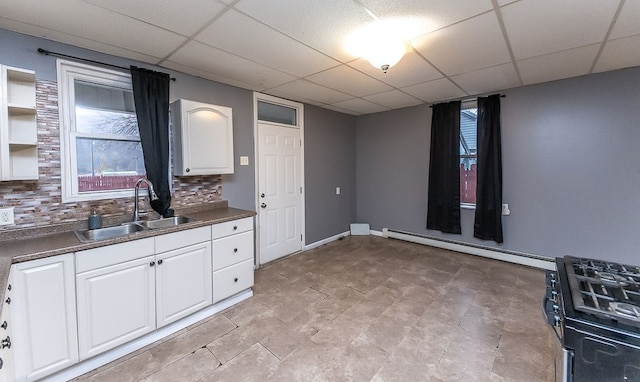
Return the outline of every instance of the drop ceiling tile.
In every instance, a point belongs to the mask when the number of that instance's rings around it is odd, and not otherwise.
[[[413,51],[410,51],[401,59],[399,63],[389,69],[387,73],[382,72],[382,70],[374,67],[365,59],[360,59],[350,62],[348,65],[381,81],[395,87],[402,87],[417,83],[428,81],[444,77],[435,68]]]
[[[510,61],[510,57],[497,17],[493,11],[466,21],[437,31],[412,41],[413,46],[417,50],[436,67],[447,75],[453,75],[477,70],[505,63]]]
[[[467,96],[468,94],[459,88],[447,78],[444,78],[436,80],[411,86],[400,89],[400,90],[424,101],[433,103],[449,99]]]
[[[85,1],[120,14],[125,15],[186,36],[189,36],[201,28],[225,8],[223,4],[208,0],[189,0],[188,6],[183,2],[172,0],[83,0]]]
[[[520,0],[497,0],[498,6],[504,6]]]
[[[234,10],[229,10],[212,24],[195,37],[195,40],[281,71],[297,76],[306,76],[341,64],[329,57],[300,43],[281,33],[260,23],[253,19]]]
[[[493,9],[492,4],[490,0],[459,0],[453,1],[431,0],[361,0],[362,4],[374,14],[378,17],[383,18],[423,17],[425,21],[429,26],[425,33],[441,28],[491,10]]]
[[[344,65],[307,77],[307,79],[318,84],[355,96],[359,97],[379,93],[393,88],[381,82],[358,71],[345,65]]]
[[[244,84],[242,87],[254,90],[260,90],[277,86],[294,80],[296,78],[289,75],[259,64],[195,41],[191,41],[173,54],[168,60],[174,63],[189,67],[213,74],[236,82]],[[163,65],[170,67],[171,63],[164,63]],[[202,57],[209,57],[204,61]]]
[[[58,41],[78,47],[116,56],[156,65],[161,59],[158,57],[147,55],[134,51],[103,43],[68,34],[61,32],[26,24],[9,19],[0,17],[0,24],[4,28],[17,32],[44,38],[49,40]]]
[[[6,18],[85,39],[87,41],[92,40],[98,42],[102,45],[111,45],[137,52],[141,54],[156,57],[164,57],[185,41],[184,37],[168,31],[87,3],[71,0],[42,1],[36,0],[19,0],[20,6],[10,6],[18,0],[4,1],[2,15]]]
[[[512,64],[510,63],[480,70],[451,77],[451,79],[461,87],[468,93],[474,95],[486,93],[511,88],[516,87],[521,85],[516,72]]]
[[[619,69],[629,67],[640,66],[640,35],[634,36],[608,41],[605,45],[597,62],[594,69],[595,72],[600,72]]]
[[[627,0],[624,4],[616,22],[609,37],[611,39],[617,39],[623,37],[627,37],[640,34],[640,1]]]
[[[342,109],[338,107],[336,107],[332,105],[323,105],[323,108],[339,112],[346,114],[355,115],[363,115],[363,113],[349,110]]]
[[[377,94],[364,97],[363,98],[374,103],[393,109],[407,107],[417,105],[425,102],[403,92],[399,90],[393,90],[391,91],[385,92]]]
[[[242,0],[233,6],[237,9],[308,45],[313,47],[328,55],[344,62],[357,58],[345,50],[345,41],[348,35],[364,24],[374,20],[355,1],[333,0],[311,1],[287,1],[285,5],[279,6],[270,1],[258,0]]]
[[[501,8],[506,30],[516,59],[518,60],[592,44],[603,41],[617,8],[618,1],[581,0],[546,1],[545,6],[541,6],[539,1],[531,0],[523,0]]]
[[[556,80],[588,74],[601,44],[595,44],[587,46],[560,52],[553,53],[519,61],[517,63],[523,82],[526,85]]]
[[[350,100],[339,102],[331,105],[341,109],[350,111],[354,113],[365,114],[379,112],[389,110],[388,108],[376,104],[360,98],[355,98]]]
[[[353,98],[353,96],[301,79],[268,90],[271,92],[278,92],[281,96],[286,94],[286,98],[301,97],[307,100],[312,100],[318,103],[327,104],[343,101]]]

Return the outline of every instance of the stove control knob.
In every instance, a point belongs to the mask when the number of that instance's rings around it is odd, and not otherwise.
[[[554,302],[556,302],[558,293],[556,290],[551,288],[547,288],[546,291],[546,298]]]
[[[557,303],[551,300],[546,300],[545,307],[545,311],[550,314],[557,314],[559,311],[559,307]]]
[[[547,287],[555,288],[556,284],[556,272],[554,271],[547,270],[546,273],[545,279],[545,283]]]
[[[547,316],[547,320],[548,324],[553,326],[558,327],[560,326],[561,320],[560,316],[557,314],[548,314]]]

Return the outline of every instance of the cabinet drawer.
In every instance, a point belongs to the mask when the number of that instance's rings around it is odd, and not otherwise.
[[[243,232],[253,230],[253,218],[251,217],[245,218],[212,225],[212,235],[213,239],[217,239],[234,234]]]
[[[196,244],[211,240],[211,230],[210,226],[196,228],[157,236],[155,238],[155,245],[156,253],[160,253]]]
[[[213,272],[213,299],[214,303],[238,293],[251,287],[254,282],[254,267],[253,260],[246,260],[246,261],[236,264],[219,271]]]
[[[154,255],[154,238],[143,239],[122,243],[76,252],[76,274],[91,270],[113,265],[145,257]]]
[[[253,235],[253,231],[249,231],[219,239],[213,241],[213,260],[214,270],[219,270],[242,261],[253,259],[254,250]]]

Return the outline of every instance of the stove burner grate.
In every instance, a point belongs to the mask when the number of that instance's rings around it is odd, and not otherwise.
[[[640,267],[626,265],[609,262],[566,256],[567,268],[570,288],[573,296],[573,304],[575,309],[585,312],[627,322],[631,321],[636,326],[640,326]]]

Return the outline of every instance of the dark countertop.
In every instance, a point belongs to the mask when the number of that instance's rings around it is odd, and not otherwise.
[[[12,264],[90,249],[178,231],[249,217],[255,216],[257,212],[227,207],[227,201],[176,210],[176,215],[188,216],[196,221],[173,227],[141,231],[126,236],[86,243],[79,240],[73,231],[86,225],[86,221],[47,226],[47,228],[23,229],[14,230],[0,235],[0,302],[0,314],[4,303],[4,298],[10,270]],[[115,217],[123,222],[127,217]]]

